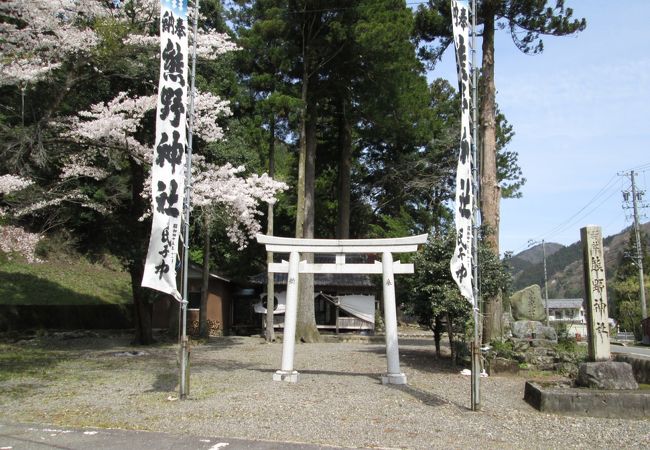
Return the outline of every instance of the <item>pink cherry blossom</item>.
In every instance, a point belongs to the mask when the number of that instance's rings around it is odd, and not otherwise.
[[[0,251],[6,254],[9,260],[13,259],[13,254],[18,254],[25,258],[30,263],[43,262],[35,256],[35,252],[36,246],[42,237],[40,234],[30,233],[18,227],[0,225]]]
[[[9,174],[0,176],[0,194],[5,194],[24,189],[29,186],[33,184],[33,181],[27,179],[22,177]]]

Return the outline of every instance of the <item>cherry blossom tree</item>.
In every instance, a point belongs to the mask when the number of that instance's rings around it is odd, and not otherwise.
[[[11,226],[7,226],[0,224],[0,251],[6,254],[10,260],[13,254],[18,253],[31,263],[40,261],[35,254],[37,245],[41,238],[41,234],[30,233],[19,227]],[[0,199],[7,194],[25,189],[34,183],[30,180],[18,176],[10,175],[2,175],[0,178]],[[0,206],[0,218],[6,215],[6,209]]]
[[[0,84],[23,84],[38,81],[54,70],[61,66],[63,61],[73,55],[86,55],[97,45],[98,37],[90,25],[93,18],[106,15],[110,10],[102,6],[106,2],[96,1],[88,1],[81,10],[75,0],[31,0],[27,2],[18,0],[10,0],[0,3],[0,14],[4,20],[0,21],[0,33],[3,37],[3,64],[0,68]]]
[[[11,0],[0,4],[0,30],[7,40],[3,47],[0,85],[18,90],[21,99],[22,127],[28,119],[38,123],[38,137],[47,129],[53,146],[43,145],[43,172],[47,174],[30,180],[28,170],[17,161],[11,168],[0,169],[0,206],[6,220],[19,224],[71,226],[66,218],[78,221],[81,216],[90,230],[104,229],[105,233],[88,236],[89,240],[99,239],[123,260],[131,276],[136,317],[136,342],[151,343],[151,294],[140,287],[148,229],[146,217],[151,207],[150,168],[153,158],[153,125],[157,97],[152,79],[157,67],[158,35],[158,2],[153,0],[133,1],[91,1],[82,3],[72,0],[20,2]],[[287,187],[264,175],[246,175],[244,167],[216,166],[199,153],[195,157],[193,207],[217,217],[226,228],[229,238],[241,247],[260,229],[258,206],[260,202],[274,202],[276,193]],[[220,124],[231,114],[228,102],[213,93],[196,91],[195,96],[195,152],[210,143],[224,139],[224,130]],[[202,26],[197,39],[197,56],[208,61],[236,49],[226,36]],[[30,84],[51,86],[57,97],[38,117],[26,119],[25,106],[26,86]],[[81,79],[74,74],[78,67],[86,87],[99,86],[97,92],[87,91],[83,97],[75,90]],[[26,243],[34,241],[32,236],[18,234],[17,229],[4,227],[2,233],[12,233]],[[131,59],[121,57],[126,50],[146,56]],[[20,122],[2,123],[3,130],[20,128]],[[84,99],[103,98],[80,108]],[[114,70],[110,65],[119,60],[123,70]],[[69,113],[74,106],[81,112]],[[8,144],[3,144],[5,153],[9,152]]]

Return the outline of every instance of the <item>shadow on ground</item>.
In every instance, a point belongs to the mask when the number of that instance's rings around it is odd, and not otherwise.
[[[406,367],[424,372],[441,373],[458,373],[462,368],[454,364],[448,354],[448,349],[443,349],[443,353],[440,357],[436,356],[433,344],[428,341],[400,340],[399,356],[400,366]],[[385,346],[374,346],[360,351],[370,352],[382,355],[385,355]]]

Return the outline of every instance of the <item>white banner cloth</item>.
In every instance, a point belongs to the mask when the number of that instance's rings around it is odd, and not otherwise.
[[[187,0],[161,0],[160,28],[161,44],[161,56],[154,156],[152,167],[152,227],[142,286],[151,288],[174,295],[178,300],[182,299],[176,287],[176,261],[181,219],[183,209],[185,168],[185,153],[187,142],[186,124],[188,80],[188,47]]]
[[[451,274],[459,287],[462,296],[475,306],[472,284],[472,240],[473,236],[472,219],[474,204],[474,196],[472,180],[472,157],[471,150],[472,146],[471,111],[471,64],[469,58],[469,9],[467,3],[451,0],[453,31],[461,100],[461,138],[456,181],[455,206],[455,220],[457,237],[455,250],[450,263]]]
[[[340,304],[340,308],[349,313],[367,322],[375,324],[375,297],[368,295],[346,295],[338,297]]]

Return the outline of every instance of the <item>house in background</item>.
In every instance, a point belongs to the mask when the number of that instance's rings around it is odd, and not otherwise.
[[[583,305],[583,298],[575,298],[573,299],[548,299],[549,321],[554,322],[579,323],[584,324],[586,323],[585,312]]]
[[[567,332],[569,336],[573,336],[579,339],[587,336],[587,322],[583,299],[578,298],[572,299],[548,299],[549,317],[550,324],[566,324],[567,328]],[[616,322],[612,318],[608,318],[609,325],[613,330],[616,326]]]
[[[377,308],[376,288],[369,275],[357,274],[314,274],[314,305],[317,328],[322,331],[332,331],[337,333],[341,331],[373,332],[375,328],[375,312]],[[286,307],[287,273],[275,273],[274,277],[275,287],[274,310],[274,329],[282,329],[284,325],[284,316]],[[259,294],[253,306],[261,328],[265,328],[267,298],[265,290],[267,274],[263,273],[252,278],[251,283],[259,287]]]
[[[577,340],[586,339],[587,333],[587,329],[585,311],[582,298],[574,298],[572,299],[548,299],[549,320],[550,324],[563,324],[566,328],[566,332],[568,336],[575,337]]]
[[[211,271],[209,275],[208,292],[207,317],[210,334],[214,336],[230,334],[232,325],[232,303],[235,291],[234,284],[229,280]],[[187,315],[188,331],[192,332],[194,328],[198,328],[199,310],[202,292],[202,267],[191,262],[188,274],[188,297],[189,302]],[[170,296],[161,299],[154,302],[153,313],[153,328],[159,328],[177,327],[178,319],[178,302]]]

